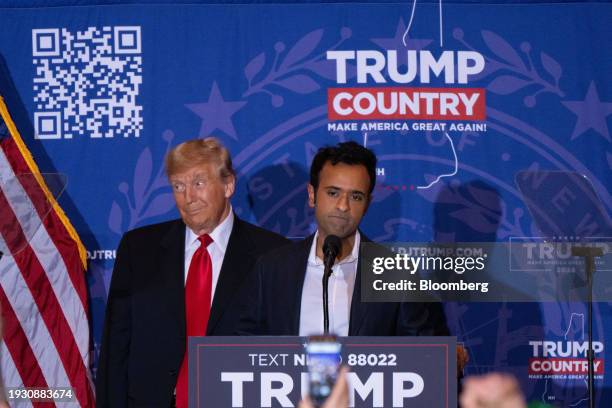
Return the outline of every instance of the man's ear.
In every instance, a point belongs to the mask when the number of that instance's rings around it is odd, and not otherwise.
[[[308,203],[311,208],[314,208],[316,203],[316,192],[313,186],[309,183],[307,186],[308,198]]]
[[[224,186],[225,192],[225,197],[228,199],[232,197],[235,191],[235,176],[231,175],[226,178]]]

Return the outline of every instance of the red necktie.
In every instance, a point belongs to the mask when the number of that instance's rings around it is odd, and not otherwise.
[[[187,337],[194,336],[205,336],[210,313],[212,285],[212,265],[211,258],[207,250],[207,246],[212,242],[212,238],[207,234],[199,237],[201,245],[195,252],[192,258],[189,268],[185,290],[186,324],[186,331]],[[186,348],[184,359],[179,374],[176,387],[176,408],[188,408],[188,353]]]

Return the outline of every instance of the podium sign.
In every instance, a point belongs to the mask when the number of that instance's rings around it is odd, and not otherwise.
[[[189,408],[296,407],[299,401],[308,391],[308,371],[304,337],[198,337],[189,339]],[[456,339],[452,337],[347,337],[339,339],[342,344],[342,363],[350,367],[349,380],[350,406],[359,407],[456,407]]]

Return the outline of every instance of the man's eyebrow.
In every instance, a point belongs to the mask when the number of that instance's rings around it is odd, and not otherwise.
[[[206,177],[209,175],[205,172],[200,172],[195,174],[191,177],[187,177],[185,180],[189,181],[190,180],[198,179],[201,178]],[[179,182],[183,182],[183,179],[177,179],[175,175],[174,177],[170,177],[169,179],[171,182],[175,181]]]
[[[328,186],[325,186],[322,188],[326,189],[330,189],[343,191],[341,190],[343,189],[337,186],[332,185]],[[366,196],[366,193],[360,190],[347,190],[354,195],[355,193]]]

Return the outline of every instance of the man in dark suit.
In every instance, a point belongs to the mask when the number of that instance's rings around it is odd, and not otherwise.
[[[272,251],[260,259],[251,276],[249,299],[245,304],[238,332],[242,334],[271,335],[304,335],[319,334],[323,332],[322,284],[323,268],[323,244],[327,235],[337,235],[341,240],[341,247],[329,281],[329,298],[330,332],[343,336],[350,335],[366,336],[417,335],[448,335],[448,330],[440,304],[412,303],[366,303],[361,301],[362,284],[359,269],[359,243],[369,241],[357,228],[369,205],[375,182],[376,157],[370,150],[353,142],[345,142],[333,147],[327,147],[319,150],[312,163],[308,188],[309,206],[315,209],[317,232],[304,240]]]
[[[187,369],[186,351],[187,337],[194,335],[232,335],[239,321],[239,301],[244,295],[246,277],[260,255],[287,242],[285,238],[240,220],[232,211],[230,201],[235,189],[235,175],[228,152],[215,138],[185,142],[170,151],[166,158],[166,170],[181,219],[136,229],[125,234],[119,245],[108,298],[96,387],[97,407],[187,407]]]

